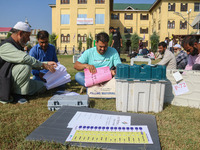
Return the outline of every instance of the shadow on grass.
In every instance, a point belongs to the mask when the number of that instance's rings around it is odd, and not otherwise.
[[[24,97],[27,98],[30,102],[30,100],[34,100],[38,98],[42,98],[53,97],[51,96],[55,95],[56,92],[61,90],[65,90],[74,92],[79,93],[80,91],[81,86],[74,80],[71,80],[71,82],[67,83],[64,88],[62,87],[63,88],[58,87],[53,89],[47,90],[43,93],[32,95],[31,96],[29,95]]]
[[[163,110],[166,108],[171,106],[171,104],[169,103],[164,103]]]
[[[96,103],[95,102],[94,100],[90,100],[89,108],[90,106],[90,108],[94,108]]]

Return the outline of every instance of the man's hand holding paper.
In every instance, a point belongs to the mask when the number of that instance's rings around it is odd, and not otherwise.
[[[91,65],[87,64],[86,69],[89,69],[90,73],[95,74],[96,72],[96,67],[95,69],[94,65]]]
[[[48,62],[46,63],[48,64],[44,63],[43,63],[42,67],[47,70],[48,70],[53,73],[53,72],[57,71],[54,69],[57,67],[57,63],[52,61],[50,61]]]

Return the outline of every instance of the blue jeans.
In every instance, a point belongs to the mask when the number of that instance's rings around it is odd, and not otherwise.
[[[39,76],[35,76],[35,74],[32,79],[33,80],[35,80],[42,81]]]
[[[77,74],[76,72],[75,79],[80,85],[81,85],[85,87],[85,77],[84,72],[78,72]]]

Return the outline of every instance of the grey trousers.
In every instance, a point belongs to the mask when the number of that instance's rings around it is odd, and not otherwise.
[[[16,94],[27,95],[32,95],[36,93],[41,93],[46,91],[46,86],[45,88],[44,82],[40,81],[38,81],[30,79],[32,67],[28,65],[22,64],[17,64],[19,65],[15,65],[12,70],[12,76],[13,82],[12,89],[12,93]]]

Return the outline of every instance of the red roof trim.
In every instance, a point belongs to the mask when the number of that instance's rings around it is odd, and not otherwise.
[[[13,28],[10,27],[0,27],[0,32],[8,32]]]

